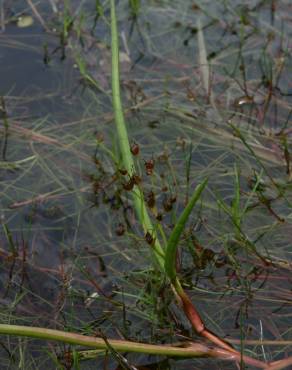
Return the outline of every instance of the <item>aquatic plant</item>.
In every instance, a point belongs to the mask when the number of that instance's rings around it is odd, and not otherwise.
[[[176,346],[167,346],[151,345],[126,341],[118,341],[109,339],[101,332],[97,332],[98,338],[83,336],[74,333],[74,326],[71,333],[39,328],[8,325],[0,325],[0,331],[4,334],[32,337],[60,341],[64,343],[77,344],[97,348],[110,353],[121,362],[127,360],[119,353],[126,351],[141,352],[151,354],[164,354],[170,356],[213,356],[220,359],[226,359],[251,365],[255,367],[275,369],[290,365],[291,359],[276,362],[268,364],[243,355],[243,350],[237,351],[228,343],[207,329],[196,308],[183,288],[184,285],[180,282],[180,275],[176,270],[176,262],[179,243],[193,209],[198,202],[203,203],[201,196],[207,185],[207,179],[199,183],[193,192],[177,220],[168,238],[166,236],[167,232],[154,222],[148,209],[153,207],[153,197],[146,200],[142,183],[138,179],[137,168],[133,157],[143,150],[139,148],[138,153],[136,146],[130,145],[120,97],[119,49],[118,42],[118,35],[114,1],[111,0],[112,54],[112,82],[113,104],[121,159],[113,158],[115,162],[121,171],[126,171],[129,181],[123,184],[131,199],[144,236],[155,257],[155,268],[161,278],[167,281],[167,289],[172,292],[197,333],[211,341],[213,347],[188,341],[180,343]],[[220,196],[216,195],[219,208],[229,216],[234,228],[234,240],[248,250],[252,250],[256,254],[257,252],[253,244],[244,234],[242,227],[244,216],[250,206],[250,202],[246,203],[243,212],[240,206],[240,174],[236,165],[234,171],[234,193],[231,206],[228,206]],[[205,66],[203,70],[203,81],[207,95],[210,89],[209,82],[209,72],[206,61],[207,55],[206,51],[201,54],[201,63]],[[252,156],[257,159],[256,152],[246,142],[240,130],[231,125],[239,140],[248,148]],[[263,196],[260,192],[259,188],[261,173],[252,187],[252,195],[257,195],[264,202]],[[154,158],[144,162],[147,175],[151,176],[154,171]],[[79,68],[81,75],[91,83],[91,77],[80,60]],[[4,223],[4,229],[12,250],[16,250],[10,231]],[[200,46],[204,49],[204,42],[200,24],[198,23]],[[97,351],[91,351],[83,355],[88,358],[96,355]],[[261,164],[260,160],[257,162],[269,178],[269,173]],[[232,253],[227,250],[226,255],[232,260]],[[234,268],[238,268],[236,258],[233,258]],[[231,133],[225,135],[230,139],[235,139]],[[263,261],[269,263],[266,259],[258,255]],[[78,351],[77,357],[81,355],[82,351]],[[118,232],[123,235],[124,230]],[[212,132],[218,134],[219,130]],[[275,184],[276,189],[281,189]],[[172,208],[166,204],[167,208]]]

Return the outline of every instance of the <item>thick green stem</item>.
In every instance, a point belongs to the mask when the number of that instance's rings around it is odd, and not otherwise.
[[[194,343],[190,343],[186,348],[182,347],[174,347],[167,345],[155,345],[119,340],[114,340],[108,339],[106,344],[104,339],[50,329],[35,327],[29,327],[17,325],[12,325],[0,324],[0,333],[3,334],[13,335],[30,337],[40,339],[58,341],[69,344],[90,347],[98,349],[108,350],[108,344],[117,351],[124,352],[131,352],[152,354],[183,357],[193,357],[205,355],[211,350],[208,347]]]
[[[39,339],[58,341],[74,345],[78,345],[107,351],[109,345],[115,350],[121,352],[130,352],[179,357],[200,357],[204,356],[217,358],[234,361],[239,359],[238,354],[229,352],[222,349],[211,348],[203,344],[190,342],[180,343],[178,347],[166,345],[155,345],[119,340],[112,340],[86,336],[50,329],[35,327],[29,327],[17,325],[12,325],[0,324],[0,334],[4,334],[29,337]],[[266,367],[266,364],[250,358],[245,358],[245,362],[260,368]]]
[[[135,172],[135,166],[130,148],[129,140],[126,125],[124,118],[123,109],[121,101],[120,90],[119,56],[119,45],[116,16],[115,7],[115,0],[111,0],[111,42],[112,64],[112,86],[113,106],[117,133],[120,151],[122,156],[123,166],[131,177]],[[159,242],[157,235],[153,226],[146,207],[142,190],[137,186],[135,185],[131,193],[136,213],[143,228],[145,235],[148,231],[153,238],[152,247],[154,251],[156,259],[161,269],[164,270],[164,252]]]

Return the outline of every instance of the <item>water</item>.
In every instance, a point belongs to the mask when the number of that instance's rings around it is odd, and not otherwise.
[[[152,190],[167,236],[195,185],[208,175],[209,181],[202,206],[195,209],[180,245],[180,277],[210,329],[224,337],[255,339],[289,339],[290,255],[290,160],[291,142],[289,129],[291,105],[289,78],[291,63],[289,38],[292,29],[287,20],[287,2],[277,3],[275,12],[268,4],[250,3],[244,6],[233,2],[142,2],[139,18],[129,18],[128,2],[120,2],[118,11],[120,33],[122,92],[131,142],[139,143],[140,153],[135,160],[145,193]],[[4,10],[5,21],[22,13],[34,15],[32,27],[18,28],[15,22],[7,22],[0,37],[2,62],[0,70],[2,103],[0,180],[1,184],[1,310],[3,321],[53,327],[93,334],[98,327],[108,336],[157,343],[194,336],[190,326],[173,301],[173,295],[151,268],[151,252],[133,213],[129,194],[123,186],[127,180],[111,157],[118,158],[110,95],[110,30],[102,16],[96,18],[92,2],[75,2],[65,5],[60,1],[38,3],[37,10],[51,32],[45,32],[28,5],[18,2]],[[210,360],[169,361],[159,364],[156,359],[135,356],[130,359],[135,364],[155,364],[147,368],[176,369],[210,366]],[[38,344],[33,343],[26,351],[25,366],[38,368],[40,363],[55,368]],[[245,209],[239,231],[232,220],[232,206],[234,202],[235,162],[239,171],[241,212]],[[283,358],[273,347],[255,347],[248,347],[261,359],[271,360]],[[53,12],[56,6],[73,21],[68,38],[60,37],[65,17]],[[6,345],[13,357],[1,352],[7,367],[17,365],[18,358],[12,343]],[[154,159],[154,175],[147,175],[144,163]],[[198,63],[205,46],[209,68]],[[198,40],[198,21],[199,16],[204,40],[203,46]],[[263,189],[255,191],[256,176],[261,178]],[[246,141],[240,140],[230,124],[239,129]],[[50,350],[60,353],[65,348],[54,344]],[[96,362],[85,362],[84,368],[96,368]],[[171,207],[166,207],[166,199],[176,198]],[[235,368],[234,364],[224,362],[222,368]],[[108,20],[109,12],[106,4],[104,14]],[[216,361],[213,368],[220,368],[221,363]]]

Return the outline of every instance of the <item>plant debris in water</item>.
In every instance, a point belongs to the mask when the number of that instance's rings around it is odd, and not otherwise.
[[[118,153],[111,101],[109,6],[107,1],[53,1],[18,2],[1,7],[2,45],[0,127],[1,254],[1,322],[55,328],[85,334],[159,344],[183,342],[194,338],[193,330],[176,305],[168,285],[160,273],[151,268],[154,234],[142,231],[133,209],[131,192],[134,187],[141,189],[156,232],[162,239],[161,228],[169,236],[196,185],[209,178],[202,202],[197,204],[180,239],[175,265],[182,285],[203,315],[209,328],[223,337],[237,339],[232,343],[251,357],[268,362],[291,356],[290,345],[291,205],[291,57],[289,7],[288,2],[190,1],[119,1],[117,7],[120,34],[122,95],[136,173],[130,174],[123,167]],[[86,362],[75,347],[51,342],[47,352],[40,342],[2,337],[1,361],[5,367],[40,368],[91,368],[115,366],[141,369],[236,368],[234,363],[200,359],[154,361],[146,356],[116,356],[112,350]],[[20,18],[32,22],[20,27]]]

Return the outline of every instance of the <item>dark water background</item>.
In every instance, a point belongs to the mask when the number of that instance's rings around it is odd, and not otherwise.
[[[291,200],[289,164],[284,154],[290,153],[291,73],[291,26],[288,2],[278,1],[274,12],[269,2],[175,2],[162,1],[142,2],[138,19],[129,16],[128,2],[122,1],[118,4],[121,50],[121,79],[124,107],[133,109],[126,113],[131,141],[138,142],[141,152],[138,167],[146,191],[154,190],[167,235],[182,208],[191,189],[206,176],[210,178],[201,213],[197,209],[182,242],[181,274],[209,327],[221,335],[239,338],[243,331],[247,339],[291,339],[289,314],[291,297],[290,265],[291,245],[290,209]],[[109,152],[117,154],[110,95],[110,74],[109,27],[101,16],[95,24],[94,2],[72,2],[68,5],[74,24],[64,46],[61,41],[62,15],[53,12],[53,3],[64,13],[64,2],[42,2],[36,7],[51,31],[46,33],[26,2],[16,1],[2,5],[2,15],[7,22],[0,35],[1,62],[0,73],[2,103],[1,120],[0,200],[2,224],[0,301],[3,322],[58,328],[92,334],[101,329],[107,336],[153,342],[177,341],[181,336],[194,337],[190,327],[170,298],[161,296],[160,275],[156,276],[149,265],[151,254],[133,214],[128,193],[122,189],[116,166]],[[246,214],[241,227],[261,254],[276,263],[268,266],[242,245],[234,242],[235,226],[218,205],[218,198],[231,205],[234,194],[234,163],[240,170],[243,208],[249,198],[250,182],[255,174],[261,174],[267,188],[265,196],[272,199],[272,211],[260,202]],[[233,364],[198,360],[157,362],[154,358],[131,356],[132,363],[155,363],[148,369],[219,368],[236,368]],[[37,341],[21,341],[25,353],[24,368],[55,367]],[[199,63],[200,46],[197,37],[200,16],[210,67],[211,90],[216,102],[214,107],[204,88],[203,70]],[[21,362],[15,341],[11,340],[1,354],[6,368],[15,368]],[[241,129],[256,154],[256,159],[245,146],[234,139],[228,121]],[[284,357],[273,348],[254,347],[253,352],[263,359],[272,360]],[[34,17],[33,26],[19,29],[13,18],[27,13]],[[155,158],[155,175],[151,179],[145,174],[144,161]],[[80,60],[99,86],[89,84],[77,67]],[[66,346],[52,344],[49,349],[61,358]],[[101,367],[101,360],[80,364],[83,369]],[[172,210],[167,212],[165,204],[170,197],[178,198]],[[284,195],[279,196],[271,177],[284,187]],[[245,104],[248,92],[254,99],[252,104]],[[118,237],[121,223],[127,232]],[[274,78],[272,89],[268,82],[271,72]],[[192,250],[199,251],[200,258],[192,256]],[[104,16],[109,19],[107,4]],[[283,136],[276,135],[282,128]]]

